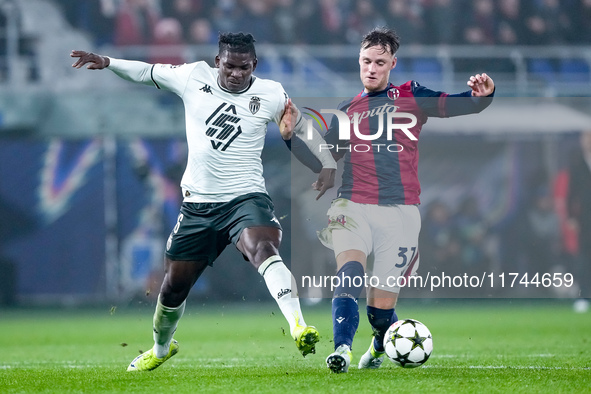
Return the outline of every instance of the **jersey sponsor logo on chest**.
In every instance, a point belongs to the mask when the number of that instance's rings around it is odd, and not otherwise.
[[[239,123],[241,119],[237,114],[235,105],[224,102],[216,108],[206,120],[205,125],[209,126],[205,133],[208,138],[209,136],[212,147],[216,150],[225,151],[240,134],[242,134],[242,129]]]
[[[356,121],[359,122],[365,119],[376,116],[381,116],[385,114],[393,113],[398,111],[400,107],[386,103],[385,104],[360,112],[354,112],[348,111],[348,115],[351,124],[354,124]]]

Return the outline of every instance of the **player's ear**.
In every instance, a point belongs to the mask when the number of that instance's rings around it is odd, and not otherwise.
[[[219,68],[220,62],[220,56],[218,55],[216,55],[214,61],[215,67],[218,68]]]
[[[257,58],[254,58],[253,63],[253,72],[254,72],[257,66],[258,60]]]
[[[398,57],[394,56],[391,68],[391,70],[395,68],[397,63],[397,58]]]

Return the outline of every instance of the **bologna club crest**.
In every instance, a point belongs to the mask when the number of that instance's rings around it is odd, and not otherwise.
[[[394,100],[396,100],[399,96],[400,94],[398,89],[396,88],[392,88],[388,90],[387,94],[389,99]]]
[[[347,221],[345,216],[341,214],[336,217],[337,218],[331,217],[328,218],[328,223],[329,225],[332,223],[338,223],[343,226],[345,226]]]
[[[256,114],[258,111],[260,107],[260,98],[256,96],[253,96],[251,99],[249,104],[249,108],[252,114]]]

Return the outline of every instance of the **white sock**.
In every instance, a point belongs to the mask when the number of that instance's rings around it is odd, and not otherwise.
[[[177,325],[183,314],[185,309],[185,301],[179,306],[175,308],[164,306],[160,301],[160,297],[159,295],[153,319],[153,324],[154,351],[157,358],[162,358],[168,354],[171,341],[172,341],[174,332],[176,331]]]
[[[293,337],[293,331],[297,325],[306,326],[301,310],[299,299],[297,296],[297,290],[294,284],[295,291],[292,295],[292,274],[283,262],[280,256],[276,255],[270,257],[262,263],[257,271],[262,275],[271,294],[276,301],[279,307],[290,326],[290,332]]]

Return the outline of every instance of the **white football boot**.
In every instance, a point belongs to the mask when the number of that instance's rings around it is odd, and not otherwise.
[[[328,356],[326,360],[327,366],[332,372],[337,373],[345,373],[347,372],[352,359],[352,354],[351,350],[348,345],[343,344],[338,347],[333,353]]]
[[[384,360],[385,352],[379,352],[375,350],[374,345],[374,338],[372,338],[370,346],[368,350],[361,358],[358,365],[358,369],[376,369],[380,367]]]

